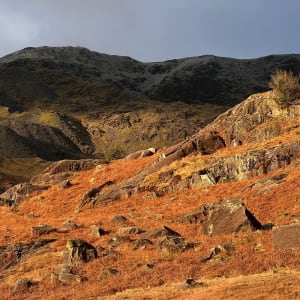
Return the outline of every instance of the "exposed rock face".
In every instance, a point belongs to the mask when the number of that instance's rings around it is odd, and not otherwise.
[[[46,186],[39,186],[28,183],[20,183],[10,188],[6,191],[0,195],[0,205],[4,205],[15,206],[19,205],[20,203],[28,198],[32,192],[37,191],[41,191],[46,190],[49,188]]]
[[[162,168],[162,167],[167,166],[174,161],[178,160],[191,154],[199,152],[205,154],[212,153],[217,150],[225,147],[225,144],[222,138],[215,132],[206,132],[202,135],[197,135],[184,141],[179,143],[172,147],[168,148],[166,152],[162,154],[160,158],[154,163],[135,176],[128,180],[124,183],[116,185],[111,189],[90,199],[90,201],[86,201],[86,203],[90,202],[93,204],[99,204],[128,198],[140,191],[144,189],[141,186],[142,182],[146,176],[155,172]]]
[[[278,227],[273,227],[272,232],[272,234],[273,244],[275,248],[300,248],[300,223],[294,223],[296,224],[292,224]]]
[[[297,159],[300,155],[300,141],[296,141],[290,143],[281,145],[265,150],[253,150],[240,154],[229,157],[219,158],[213,158],[206,161],[207,167],[198,173],[207,174],[215,183],[222,182],[227,182],[245,179],[248,178],[259,175],[266,174],[272,171],[290,164],[292,160]]]
[[[38,184],[53,183],[61,185],[72,176],[70,172],[75,172],[89,170],[94,168],[102,162],[97,159],[82,159],[80,160],[63,160],[55,162],[48,167],[42,172],[31,179],[31,184]]]
[[[247,209],[244,205],[242,201],[238,199],[224,200],[208,205],[207,211],[208,213],[206,218],[203,224],[203,230],[204,234],[210,235],[223,234],[231,233],[246,230],[253,230],[262,228],[261,224],[255,218]]]
[[[57,281],[58,281],[69,284],[75,283],[79,283],[85,280],[85,278],[79,275],[73,274],[73,271],[71,266],[63,264],[61,264],[57,266],[53,273],[51,273],[51,282],[53,283]]]
[[[179,175],[175,175],[172,170],[161,173],[158,172],[159,180],[159,185],[145,187],[145,189],[155,192],[158,195],[174,192],[184,189],[193,188],[198,188],[219,183],[238,181],[260,175],[265,174],[288,165],[300,156],[300,141],[294,141],[289,143],[273,147],[269,149],[247,151],[243,153],[230,156],[206,159],[196,172],[194,171],[187,175],[183,178]]]
[[[203,205],[205,206],[202,206],[193,212],[184,214],[177,217],[176,220],[176,221],[180,223],[193,224],[193,223],[198,224],[203,223],[206,219],[207,216],[209,212],[209,208],[207,205]]]
[[[131,160],[145,157],[150,156],[152,156],[156,152],[155,148],[150,148],[148,149],[139,151],[132,153],[125,157],[126,160]]]
[[[96,159],[83,159],[79,160],[62,160],[54,163],[47,168],[43,171],[44,175],[46,173],[49,175],[53,175],[58,173],[67,172],[72,172],[89,170],[94,168],[98,165],[101,164],[101,161]]]
[[[236,232],[243,230],[249,230],[262,229],[262,225],[255,218],[247,208],[243,204],[242,200],[238,199],[230,199],[228,200],[223,200],[213,203],[204,205],[199,208],[194,212],[181,215],[176,218],[177,221],[183,223],[191,223],[202,224],[204,234],[209,235],[224,234]]]
[[[247,144],[254,141],[259,142],[274,138],[282,133],[282,129],[279,120],[290,120],[297,119],[300,115],[300,106],[296,104],[288,108],[280,106],[274,98],[272,92],[251,95],[244,101],[220,115],[212,122],[206,126],[205,130],[209,130],[221,132],[227,146],[235,146],[243,144]]]
[[[94,259],[97,258],[97,252],[95,248],[90,244],[82,240],[77,239],[79,240],[68,240],[66,246],[64,253],[65,261],[66,264],[73,266],[79,265],[83,263],[85,263]]]
[[[42,239],[44,240],[39,240],[35,242],[25,243],[18,243],[5,246],[0,246],[0,270],[4,270],[10,268],[10,267],[15,265],[21,261],[21,259],[24,259],[29,257],[41,248],[49,244],[50,243],[56,241],[53,239]]]

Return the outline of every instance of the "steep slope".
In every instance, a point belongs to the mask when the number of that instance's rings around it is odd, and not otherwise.
[[[19,198],[12,209],[7,206],[0,207],[2,225],[0,229],[0,288],[3,299],[32,299],[36,298],[55,299],[66,297],[74,299],[102,299],[106,296],[136,299],[147,297],[151,299],[187,299],[208,298],[241,299],[247,297],[251,299],[267,297],[270,290],[275,298],[297,299],[300,291],[299,274],[299,231],[300,201],[299,126],[300,105],[296,103],[287,109],[275,102],[271,92],[251,96],[243,102],[226,112],[197,133],[184,141],[148,157],[134,159],[126,158],[103,164],[98,161],[62,161],[51,166],[29,183],[17,186],[0,195],[2,205],[14,205],[13,199]]]
[[[123,157],[132,152],[150,147],[159,148],[173,144],[187,138],[235,103],[254,92],[267,90],[270,75],[276,68],[292,70],[299,73],[299,55],[274,55],[256,59],[241,60],[211,56],[205,56],[150,63],[142,63],[131,58],[97,53],[78,47],[40,47],[24,49],[0,58],[0,124],[7,127],[24,140],[18,149],[30,158],[36,156],[50,161],[63,158],[88,157],[100,158],[104,161]],[[6,143],[3,135],[2,143]],[[3,151],[2,156],[7,156]]]
[[[200,102],[223,105],[225,103],[231,105],[255,92],[263,91],[268,88],[267,84],[275,68],[292,70],[296,73],[300,72],[299,61],[299,55],[273,55],[256,59],[246,59],[242,60],[218,57],[208,55],[204,56],[171,60],[163,62],[149,63],[142,63],[131,58],[97,53],[78,47],[42,47],[38,48],[27,48],[1,58],[0,63],[1,103],[6,105],[5,96],[10,101],[12,106],[18,107],[24,105],[18,101],[30,98],[51,102],[61,100],[58,89],[59,83],[66,86],[73,81],[78,81],[90,82],[90,87],[95,89],[99,87],[105,89],[114,88],[116,94],[120,93],[120,87],[131,92],[136,92],[144,96],[164,101],[171,101],[178,100],[186,102]],[[23,84],[21,89],[15,87],[16,82]],[[110,99],[98,99],[102,102],[109,103]],[[10,89],[13,84],[14,90]]]

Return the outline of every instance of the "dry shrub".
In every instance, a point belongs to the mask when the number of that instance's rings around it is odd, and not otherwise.
[[[295,100],[299,97],[300,93],[299,76],[294,75],[293,72],[289,71],[290,72],[283,70],[278,70],[271,76],[271,80],[269,83],[269,87],[273,89],[273,92],[277,101],[283,105],[286,106],[293,104],[294,100]]]

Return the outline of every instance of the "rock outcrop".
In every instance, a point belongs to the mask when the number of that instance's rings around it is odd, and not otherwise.
[[[55,241],[55,239],[42,239],[34,242],[24,243],[21,242],[9,245],[1,246],[0,247],[0,270],[5,270],[17,264],[22,260],[28,258],[38,251],[38,250]]]
[[[296,224],[292,224],[278,227],[273,227],[272,232],[272,234],[273,244],[275,248],[300,248],[300,223],[294,223]]]
[[[97,252],[95,248],[90,244],[83,240],[78,239],[76,240],[68,240],[65,248],[64,253],[65,264],[72,266],[76,266],[90,261],[96,258],[97,258]]]
[[[20,183],[10,188],[0,195],[0,206],[2,205],[15,206],[19,205],[20,203],[29,198],[31,193],[34,192],[43,191],[48,189],[48,186],[32,185],[34,184],[26,183]]]
[[[253,230],[262,229],[262,225],[244,205],[243,201],[240,199],[230,199],[226,200],[221,200],[217,202],[206,204],[202,206],[193,212],[178,216],[176,219],[178,222],[185,223],[190,223],[201,224],[203,228],[203,233],[207,235],[227,234],[241,231],[246,230]]]

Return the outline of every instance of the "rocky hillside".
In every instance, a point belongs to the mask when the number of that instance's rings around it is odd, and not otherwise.
[[[268,298],[271,292],[273,299],[298,299],[300,292],[299,270],[300,228],[300,158],[299,127],[300,106],[297,101],[288,107],[283,107],[274,99],[272,91],[253,95],[219,116],[209,124],[183,141],[154,153],[152,150],[135,152],[125,158],[106,163],[94,159],[64,160],[53,164],[27,182],[15,186],[0,194],[0,210],[2,225],[0,229],[0,291],[3,299],[59,299],[63,297],[73,299],[113,299],[117,298],[142,299],[253,299]]]
[[[1,58],[0,63],[0,127],[1,141],[0,154],[3,164],[0,163],[1,189],[20,181],[20,178],[28,179],[37,172],[39,168],[30,168],[39,158],[44,162],[68,158],[98,158],[104,161],[123,157],[136,150],[169,146],[188,137],[233,105],[254,92],[265,91],[271,74],[276,68],[292,70],[299,73],[299,55],[290,55],[270,56],[257,59],[245,60],[207,56],[196,57],[153,63],[143,63],[130,58],[96,53],[80,47],[41,47],[24,49]],[[15,175],[11,168],[6,167],[12,158],[15,162]],[[18,175],[23,167],[23,177]]]
[[[300,68],[299,64],[300,60],[300,55],[272,55],[256,59],[237,59],[218,57],[209,55],[151,63],[142,63],[131,58],[97,53],[84,48],[74,47],[42,47],[38,48],[27,48],[0,58],[1,105],[8,105],[13,109],[24,107],[29,99],[50,102],[66,100],[60,98],[60,86],[74,85],[78,81],[90,84],[81,88],[80,92],[82,96],[93,90],[95,100],[109,105],[112,99],[98,96],[94,94],[101,89],[108,91],[113,88],[115,97],[120,92],[120,88],[154,99],[167,102],[176,100],[195,103],[227,104],[231,105],[254,93],[268,89],[268,82],[272,73],[277,69],[287,69],[299,74]],[[78,90],[68,90],[76,99]]]

